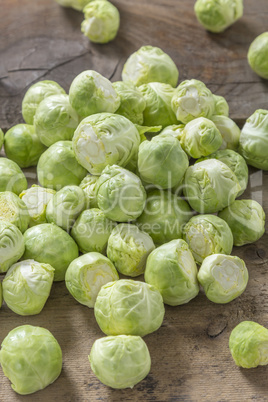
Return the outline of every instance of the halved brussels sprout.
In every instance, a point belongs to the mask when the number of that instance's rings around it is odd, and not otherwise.
[[[268,50],[268,32],[265,32],[260,35],[256,37],[254,41],[251,44],[248,53],[248,62],[253,71],[261,77],[265,79],[268,79],[268,56],[267,58]]]
[[[240,129],[233,120],[225,116],[215,115],[211,118],[214,123],[222,136],[223,141],[221,146],[220,149],[229,149],[237,151],[237,150],[239,146],[239,140],[241,132]]]
[[[19,166],[14,162],[4,157],[0,157],[0,191],[10,191],[18,195],[27,188],[27,181],[25,176]]]
[[[185,124],[174,124],[176,125],[171,125],[166,127],[161,131],[160,135],[170,135],[176,138],[177,138],[180,142],[182,137]]]
[[[86,207],[87,209],[92,208],[96,208],[98,207],[96,190],[97,188],[97,181],[99,178],[99,176],[96,176],[88,174],[81,182],[79,186],[82,189],[84,193],[86,203]]]
[[[14,225],[1,219],[0,222],[0,273],[6,272],[10,266],[16,262],[21,258],[23,254],[25,249],[23,236],[20,230]]]
[[[56,0],[57,3],[64,7],[70,7],[76,10],[81,11],[82,11],[87,4],[93,0]]]
[[[18,227],[19,231],[20,230],[23,234],[28,227],[30,218],[27,207],[23,201],[15,194],[6,190],[5,192],[0,192],[0,220],[3,220],[13,224]]]
[[[114,88],[120,97],[120,107],[117,109],[116,114],[119,114],[129,119],[132,123],[137,124],[143,124],[143,112],[146,106],[145,100],[138,88],[137,88],[130,82],[117,81],[112,84]]]
[[[213,94],[213,96],[215,103],[215,107],[214,114],[218,116],[224,116],[228,117],[229,115],[229,106],[225,98],[222,96],[217,95]]]
[[[4,141],[4,134],[1,128],[0,129],[0,152],[3,145]]]

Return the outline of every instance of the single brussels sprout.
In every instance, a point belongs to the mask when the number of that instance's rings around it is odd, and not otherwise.
[[[151,366],[151,360],[149,351],[146,344],[140,336],[120,335],[118,336],[114,336],[104,337],[96,340],[93,345],[90,354],[89,359],[92,371],[102,383],[115,389],[133,388],[138,383],[144,379],[149,373]]]
[[[70,230],[79,214],[85,209],[86,205],[85,197],[83,191],[80,187],[76,186],[65,186],[54,195],[50,200],[47,205],[46,212],[46,218],[48,223],[54,223],[68,232]]]
[[[1,345],[0,357],[0,361],[4,374],[11,382],[12,389],[19,394],[24,395],[30,394],[43,389],[55,381],[61,373],[62,367],[62,351],[57,341],[51,333],[51,332],[44,328],[30,325],[24,325],[15,328],[6,336]]]
[[[66,271],[71,262],[79,256],[78,248],[74,240],[62,229],[56,225],[47,223],[32,227],[27,230],[24,235],[25,247],[25,251],[23,256],[23,260],[32,259],[41,263],[50,264],[55,269],[54,276],[54,281],[60,281],[64,280]]]
[[[233,120],[226,116],[214,115],[211,119],[219,131],[221,135],[223,140],[220,149],[229,149],[237,151],[238,149],[239,144],[239,140],[241,132],[240,129]]]
[[[179,124],[175,125],[171,125],[166,127],[161,131],[160,135],[170,135],[176,138],[180,141],[182,141],[181,140],[185,126],[184,124]]]
[[[144,336],[157,330],[162,324],[165,311],[162,297],[159,291],[153,286],[143,282],[131,280],[119,280],[102,286],[95,303],[94,310],[96,320],[102,331],[107,335],[133,335]]]
[[[251,44],[248,53],[248,62],[253,71],[261,77],[265,79],[268,79],[268,56],[267,58],[268,50],[268,32],[265,32],[260,35],[256,37],[254,41]]]
[[[0,157],[0,191],[10,191],[18,195],[27,188],[27,181],[25,176],[19,166],[14,162],[4,157]]]
[[[215,303],[224,304],[233,300],[242,294],[246,288],[248,281],[248,273],[247,268],[243,260],[235,256],[220,254],[214,254],[205,258],[198,273],[198,280],[203,288],[209,300]]]
[[[225,220],[231,229],[233,234],[235,246],[240,246],[251,243],[255,242],[261,238],[265,232],[265,214],[263,209],[261,205],[257,202],[253,200],[237,200],[229,206],[222,210],[219,214],[220,217]]]
[[[241,189],[239,182],[234,172],[224,163],[216,159],[208,159],[197,163],[187,169],[185,176],[184,187],[184,194],[191,207],[198,212],[204,214],[217,212],[234,202],[234,201]]]
[[[42,264],[32,260],[28,260],[19,262],[11,266],[6,275],[3,281],[3,298],[9,308],[15,313],[23,316],[39,314],[42,310],[49,296],[53,281],[54,275],[54,268],[48,264]]]
[[[224,116],[228,117],[229,115],[229,106],[225,98],[221,96],[213,94],[214,101],[215,103],[215,107],[214,114],[218,116]]]
[[[3,145],[4,141],[4,134],[1,128],[0,129],[0,152]]]
[[[233,24],[242,17],[243,13],[243,0],[197,0],[194,7],[195,13],[198,20],[203,27],[207,30],[216,33],[222,32]]]
[[[23,99],[22,104],[22,114],[25,122],[30,125],[33,125],[34,121],[34,118],[37,108],[41,102],[43,100],[47,97],[54,95],[65,94],[65,90],[58,84],[55,81],[45,80],[44,81],[40,81],[31,86],[27,91]]]
[[[239,145],[239,152],[245,159],[248,164],[255,167],[259,169],[268,170],[268,160],[267,156],[268,150],[268,110],[259,109],[254,112],[247,120],[241,132],[240,140]]]
[[[66,272],[65,281],[67,288],[73,297],[80,303],[90,308],[94,307],[97,296],[102,286],[110,282],[119,280],[118,274],[112,262],[108,258],[97,252],[90,252],[79,257],[71,262]]]
[[[53,145],[41,155],[37,167],[37,172],[38,180],[43,187],[51,188],[57,190],[69,185],[79,185],[82,179],[86,176],[87,172],[77,161],[74,154],[72,142],[70,141],[59,141]]]
[[[87,4],[93,0],[56,0],[57,3],[64,7],[70,7],[76,10],[81,11],[82,11]]]
[[[260,365],[263,366],[268,364],[268,355],[267,351],[268,337],[268,329],[257,323],[252,321],[243,321],[234,328],[231,333],[229,340],[229,347],[233,358],[237,366],[245,368],[254,368]]]
[[[184,226],[183,233],[183,239],[187,242],[196,262],[201,265],[205,258],[213,254],[231,254],[233,246],[233,237],[231,229],[224,220],[214,215],[198,215],[191,218],[189,222]]]
[[[0,192],[0,220],[3,220],[13,224],[14,224],[23,234],[28,227],[30,218],[28,212],[27,207],[23,201],[15,194],[6,190],[5,192]]]
[[[117,81],[112,84],[114,88],[120,97],[121,102],[120,107],[117,109],[116,113],[121,115],[129,119],[132,123],[141,125],[143,122],[143,112],[146,106],[146,102],[143,96],[139,90],[130,82]]]
[[[59,95],[54,95],[46,98],[41,102],[37,108],[34,120],[34,125],[36,133],[42,143],[48,147],[59,141],[71,140],[79,123],[79,116],[69,102],[69,96],[64,94]]]
[[[16,226],[11,223],[4,221],[1,217],[0,222],[0,273],[6,272],[10,266],[16,262],[21,258],[23,254],[25,249],[23,236],[20,230]]]
[[[173,110],[176,115],[177,120],[185,124],[196,118],[201,117],[205,117],[210,119],[214,113],[215,109],[215,100],[212,93],[206,86],[203,82],[193,79],[191,80],[187,80],[182,82],[177,88],[172,99],[171,104]]]
[[[99,178],[99,176],[95,176],[90,174],[88,174],[81,182],[79,186],[83,191],[84,193],[86,205],[86,209],[92,208],[96,208],[98,207],[96,190],[97,188],[97,182]]]

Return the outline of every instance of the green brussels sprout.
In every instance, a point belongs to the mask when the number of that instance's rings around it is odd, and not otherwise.
[[[248,164],[255,167],[259,169],[268,170],[268,160],[267,156],[268,150],[268,110],[259,109],[254,112],[247,120],[241,132],[240,140],[239,145],[239,152],[245,159]]]
[[[44,81],[40,81],[31,86],[27,91],[23,99],[22,104],[22,114],[25,122],[30,125],[33,125],[34,121],[34,118],[37,108],[41,102],[43,100],[47,97],[54,95],[65,94],[65,90],[57,83],[55,81],[45,80]]]
[[[57,3],[64,7],[70,7],[76,10],[81,11],[82,11],[87,4],[93,0],[56,0]]]
[[[6,336],[1,345],[0,357],[0,361],[4,374],[11,382],[12,389],[19,394],[24,395],[30,394],[43,389],[55,381],[61,373],[62,367],[62,351],[57,341],[51,333],[51,332],[44,328],[30,325],[24,325],[15,328]]]
[[[4,134],[1,128],[0,129],[0,152],[3,145],[4,141]]]
[[[117,81],[112,84],[114,88],[120,97],[121,104],[119,108],[117,109],[116,114],[119,114],[129,119],[132,123],[141,125],[143,122],[143,112],[146,106],[146,102],[144,98],[139,89],[134,86],[135,85],[130,82]]]
[[[132,221],[136,219],[141,215],[145,205],[146,199],[146,193],[139,177],[133,173],[117,165],[113,165],[111,166],[107,166],[103,171],[98,181],[97,188],[97,198],[99,207],[109,219],[119,222],[123,222]]]
[[[54,276],[54,281],[63,281],[65,277],[65,273],[70,263],[79,256],[78,248],[74,240],[62,229],[56,225],[47,223],[48,224],[41,224],[28,229],[24,234],[25,250],[23,257],[24,260],[31,259],[41,263],[50,264],[55,269]]]
[[[238,150],[240,134],[241,134],[240,128],[237,126],[235,122],[228,117],[224,116],[217,115],[213,115],[211,119],[219,131],[222,136],[223,141],[221,146],[220,149],[229,149],[237,151]]]
[[[106,335],[133,335],[144,336],[157,330],[162,324],[165,311],[162,297],[159,291],[153,286],[143,282],[131,280],[120,280],[103,285],[97,297],[94,309],[95,317],[100,328]]]
[[[151,251],[155,249],[155,246],[151,237],[147,233],[143,232],[136,226],[132,224],[124,224],[124,223],[116,226],[113,230],[108,241],[107,254],[108,258],[112,261],[119,272],[124,275],[134,277],[141,275],[144,271],[147,258]]]
[[[90,174],[88,174],[81,182],[79,186],[83,191],[84,193],[86,205],[86,209],[92,208],[96,208],[98,207],[96,191],[97,187],[97,181],[99,178],[99,176],[94,176]]]
[[[43,187],[51,188],[57,190],[69,185],[79,185],[82,179],[86,176],[87,172],[77,161],[73,149],[72,141],[59,141],[53,145],[41,155],[37,167],[37,172],[38,180]]]
[[[71,140],[79,123],[79,116],[69,102],[69,96],[64,94],[59,95],[54,95],[46,98],[41,102],[37,108],[34,119],[34,125],[36,133],[42,143],[48,147],[59,141]]]
[[[215,109],[215,100],[212,93],[206,86],[203,82],[193,79],[191,80],[187,80],[182,82],[177,88],[172,99],[171,104],[173,110],[176,115],[177,120],[185,124],[196,118],[201,117],[205,117],[210,119],[214,113]]]
[[[231,333],[229,340],[229,347],[233,358],[237,366],[245,368],[254,368],[260,365],[263,366],[268,364],[267,343],[268,345],[268,329],[257,323],[252,321],[243,321],[234,328]]]
[[[98,294],[102,286],[110,282],[119,280],[118,274],[112,262],[108,258],[97,252],[90,252],[79,257],[72,261],[67,270],[65,278],[66,287],[74,298],[80,303],[90,308],[93,308]]]
[[[198,273],[198,280],[203,288],[209,300],[215,303],[224,304],[233,300],[242,294],[246,288],[248,281],[248,273],[247,268],[243,260],[235,256],[220,254],[214,254],[205,258]]]
[[[27,181],[25,176],[19,166],[14,162],[4,157],[0,157],[0,192],[5,191],[10,191],[18,195],[27,188]]]
[[[15,194],[6,190],[5,192],[0,192],[0,220],[3,220],[13,224],[14,224],[23,234],[28,227],[30,219],[27,207],[23,201]]]
[[[201,265],[205,258],[213,254],[224,254],[228,255],[231,254],[233,246],[233,237],[231,229],[224,220],[214,215],[198,215],[191,218],[189,222],[184,226],[183,233],[183,239],[187,242],[196,262]]]
[[[216,33],[222,32],[233,24],[242,17],[243,13],[243,0],[197,0],[194,8],[196,16],[201,25],[207,30]]]
[[[101,338],[95,341],[92,347],[89,358],[92,371],[102,383],[115,389],[133,388],[138,383],[144,379],[149,373],[151,366],[151,360],[149,351],[146,344],[140,336],[120,335],[118,336],[112,336]]]
[[[268,56],[267,58],[268,51],[268,32],[265,32],[260,35],[256,37],[254,41],[251,44],[248,53],[248,62],[253,71],[261,77],[265,79],[268,79]]]
[[[84,193],[80,187],[76,186],[65,186],[54,195],[50,200],[47,205],[46,212],[46,220],[50,223],[54,223],[68,232],[70,230],[79,214],[85,209],[86,205]]]
[[[234,172],[224,163],[216,159],[208,159],[197,163],[187,169],[184,181],[184,194],[191,207],[198,212],[204,214],[217,212],[234,202],[234,201],[241,189],[239,182]]]
[[[49,296],[53,281],[54,275],[54,268],[48,264],[42,264],[33,260],[26,260],[15,264],[10,267],[3,281],[3,298],[9,308],[15,313],[23,316],[39,314],[42,310]]]
[[[188,157],[181,147],[180,143],[175,137],[164,134],[160,134],[152,139],[151,141],[145,141],[140,144],[138,156],[138,170],[141,180],[147,183],[150,183],[165,189],[171,188],[178,185],[181,181],[189,165]]]
[[[145,272],[145,281],[159,290],[163,298],[164,303],[173,306],[175,306],[187,303],[199,294],[199,285],[197,279],[197,266],[187,244],[184,240],[178,239],[177,240],[173,240],[159,247],[150,254],[147,261]]]
[[[0,273],[6,272],[10,266],[16,262],[21,258],[23,254],[25,249],[23,236],[20,230],[13,224],[0,219]]]
[[[38,137],[35,132],[34,126],[25,124],[18,124],[6,132],[4,143],[5,152],[7,157],[15,162],[22,168],[26,168],[32,166],[36,166],[39,159],[42,153],[47,149],[40,141]]]
[[[231,229],[233,234],[234,242],[234,246],[240,246],[251,243],[255,242],[261,238],[265,232],[265,214],[263,209],[261,205],[257,202],[253,200],[237,200],[229,206],[222,210],[219,214],[220,217],[225,220]]]
[[[218,116],[224,116],[228,117],[229,115],[229,106],[225,98],[221,96],[213,94],[214,101],[215,103],[215,107],[214,114]]]
[[[80,116],[84,118],[97,113],[106,112],[113,113],[120,107],[120,98],[109,80],[97,72],[92,70],[86,70],[75,77],[70,87],[69,94],[70,103]]]
[[[166,127],[161,131],[160,135],[170,135],[176,138],[180,141],[182,141],[181,140],[185,126],[184,124],[179,124],[175,125],[171,125]]]

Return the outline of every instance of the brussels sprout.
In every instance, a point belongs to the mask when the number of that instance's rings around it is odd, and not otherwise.
[[[264,366],[268,364],[268,355],[267,351],[268,337],[268,329],[257,323],[252,321],[243,321],[234,328],[231,333],[229,340],[229,347],[233,358],[237,366],[240,366],[244,368],[254,368],[260,365]]]
[[[241,190],[241,187],[237,178],[233,171],[224,163],[216,159],[209,159],[197,163],[194,165],[189,167],[186,172],[184,186],[184,194],[191,207],[196,211],[204,214],[217,212],[221,210],[232,203],[238,195]]]
[[[23,236],[19,229],[13,224],[0,219],[0,273],[6,272],[10,266],[16,262],[21,258],[23,254],[25,249]]]
[[[38,180],[42,186],[58,190],[68,185],[79,185],[82,179],[86,176],[87,172],[77,161],[74,154],[72,143],[71,141],[59,141],[53,145],[41,155],[37,167],[37,172]]]
[[[233,237],[232,232],[227,223],[222,219],[214,215],[199,215],[191,218],[189,222],[184,226],[183,233],[183,237],[188,244],[197,264],[201,264],[205,258],[213,254],[231,254],[233,246]]]
[[[183,132],[185,125],[183,124],[178,124],[176,125],[171,125],[166,127],[161,131],[160,135],[170,135],[176,138],[177,138],[180,142],[183,134]]]
[[[259,109],[254,112],[247,120],[241,132],[239,147],[239,151],[249,165],[253,166],[260,169],[268,170],[268,160],[267,156],[268,150],[268,110]]]
[[[80,303],[90,308],[94,307],[97,296],[102,286],[110,282],[117,281],[119,278],[118,274],[113,264],[108,258],[97,252],[90,252],[79,257],[71,262],[66,272],[65,281],[67,288],[73,297]]]
[[[56,0],[57,3],[64,7],[70,7],[76,10],[81,11],[82,11],[87,4],[93,0]]]
[[[173,110],[176,115],[177,120],[185,124],[196,118],[201,117],[207,117],[209,120],[214,113],[215,109],[215,100],[212,93],[206,86],[203,82],[193,79],[191,80],[187,80],[182,82],[177,88],[172,99],[171,104]]]
[[[42,224],[28,229],[24,234],[25,248],[25,252],[23,256],[23,260],[29,259],[33,259],[38,262],[52,265],[55,270],[54,275],[54,281],[60,281],[64,280],[66,271],[70,263],[79,256],[78,248],[75,242],[64,230],[53,224]]]
[[[12,389],[19,394],[24,395],[30,394],[45,388],[56,380],[60,374],[62,369],[62,351],[57,341],[51,333],[51,332],[44,328],[28,325],[24,325],[15,328],[6,336],[1,345],[0,357],[0,361],[4,374],[11,382]]]
[[[27,124],[33,125],[34,121],[34,118],[37,108],[43,99],[50,96],[54,95],[65,94],[65,90],[58,84],[54,81],[44,80],[45,81],[40,81],[31,86],[26,93],[23,99],[22,104],[22,113],[24,120]]]
[[[96,208],[98,207],[96,191],[97,187],[97,181],[99,178],[99,176],[95,176],[88,174],[81,182],[79,186],[82,189],[84,193],[86,205],[86,209],[92,208]]]
[[[94,308],[95,318],[102,331],[107,335],[133,335],[144,336],[157,330],[162,324],[165,311],[162,297],[159,291],[153,286],[142,282],[131,280],[118,280],[120,281],[111,282],[103,286],[98,294]]]
[[[28,227],[30,218],[28,212],[27,207],[23,201],[15,194],[6,190],[5,192],[0,192],[0,220],[3,220],[13,224],[23,233]]]
[[[149,373],[151,366],[151,358],[146,344],[140,336],[120,335],[118,336],[112,336],[101,338],[95,341],[92,347],[89,359],[92,371],[102,383],[115,389],[133,388],[136,384],[144,379]]]
[[[144,271],[147,258],[151,251],[155,249],[155,247],[152,238],[147,233],[140,231],[138,227],[132,224],[118,224],[113,230],[108,241],[107,254],[108,258],[112,261],[119,272],[125,275],[133,277],[141,275]]]
[[[3,281],[3,298],[9,308],[17,314],[25,316],[26,315],[32,315],[39,314],[42,310],[49,296],[54,276],[54,268],[48,264],[42,264],[32,260],[26,260],[12,265],[8,271]]]
[[[254,41],[251,44],[248,53],[248,62],[253,71],[261,77],[265,79],[268,79],[268,56],[267,58],[268,52],[268,32],[265,32],[260,35],[256,37]]]
[[[229,115],[229,106],[225,98],[221,96],[213,94],[214,101],[215,103],[215,107],[214,114],[218,116],[224,116],[228,117]]]
[[[135,85],[138,86],[152,82],[159,82],[169,84],[174,87],[177,85],[179,74],[179,72],[173,60],[158,47],[146,46],[142,46],[141,48],[129,56],[123,68],[122,75],[123,82],[131,82]]]
[[[120,106],[117,110],[116,113],[121,115],[129,119],[132,123],[137,124],[143,124],[143,112],[146,106],[146,103],[144,98],[140,91],[130,82],[125,82],[119,81],[112,84],[114,88],[120,97],[121,102]]]
[[[0,280],[0,309],[2,306],[3,301],[2,288],[2,283]]]
[[[253,200],[236,200],[231,205],[224,209],[218,215],[227,222],[232,231],[234,239],[234,246],[240,246],[252,243],[260,239],[265,232],[265,214],[263,209],[261,205],[257,202]]]
[[[194,8],[196,16],[201,25],[207,30],[216,33],[222,32],[229,27],[239,19],[243,14],[243,0],[197,0]]]
[[[65,186],[54,195],[47,204],[46,215],[47,222],[54,223],[68,232],[70,230],[79,214],[84,210],[86,205],[84,193],[82,189],[77,186]]]
[[[3,145],[4,141],[4,134],[1,128],[0,129],[0,152]]]
[[[36,166],[41,154],[47,149],[40,141],[38,137],[35,132],[34,126],[25,124],[18,124],[6,132],[4,143],[5,152],[7,157],[15,162],[22,168],[26,168],[32,166]]]
[[[76,112],[69,103],[69,96],[62,94],[60,95],[54,95],[46,98],[41,102],[37,108],[34,120],[34,125],[36,133],[42,143],[48,147],[59,141],[71,140],[76,129],[79,123],[79,118]]]
[[[205,258],[198,273],[198,280],[203,287],[207,297],[211,302],[222,304],[228,303],[242,294],[246,288],[248,281],[248,272],[245,264],[243,260],[235,256],[220,254],[214,254]]]
[[[230,119],[231,118],[224,116],[216,115],[211,117],[211,119],[219,131],[222,136],[223,141],[221,146],[220,149],[229,149],[237,151],[239,144],[239,140],[241,131],[234,121]]]
[[[4,157],[0,157],[0,191],[10,191],[18,195],[27,188],[27,180],[19,166],[14,162]]]

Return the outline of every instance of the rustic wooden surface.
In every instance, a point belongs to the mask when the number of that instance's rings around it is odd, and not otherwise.
[[[85,69],[96,69],[108,78],[119,80],[122,67],[128,55],[143,44],[151,44],[162,48],[173,57],[180,70],[180,79],[195,78],[203,80],[213,91],[226,97],[230,105],[232,117],[241,124],[256,108],[268,108],[268,85],[250,70],[246,61],[247,48],[254,37],[267,29],[268,0],[245,0],[245,13],[243,18],[223,34],[215,35],[205,32],[196,21],[193,10],[194,0],[117,0],[113,3],[120,9],[121,25],[118,37],[113,43],[103,46],[90,44],[82,35],[79,28],[83,14],[70,9],[63,9],[52,0],[2,0],[0,10],[0,125],[4,130],[21,121],[21,100],[28,86],[41,79],[52,79],[57,81],[67,90],[74,76]],[[268,237],[267,233],[255,244],[234,249],[234,253],[245,260],[250,274],[248,287],[242,296],[227,305],[216,305],[207,300],[203,293],[186,305],[178,307],[167,307],[163,325],[157,332],[145,337],[152,359],[152,368],[149,376],[132,390],[113,390],[101,384],[91,372],[87,357],[94,340],[103,335],[98,327],[92,310],[77,303],[69,294],[63,283],[54,284],[51,295],[42,313],[33,317],[20,317],[3,306],[0,312],[0,343],[11,329],[22,324],[29,324],[43,326],[49,329],[59,341],[63,351],[64,362],[62,375],[54,384],[34,395],[21,397],[11,390],[9,382],[0,371],[0,402],[22,401],[26,402],[47,401],[71,402],[100,401],[233,401],[268,401],[268,366],[250,370],[240,369],[234,365],[228,347],[229,335],[234,326],[243,320],[254,320],[268,327]],[[262,203],[268,214],[268,174],[251,169],[250,184],[244,199],[251,197]],[[30,183],[35,180],[34,171],[29,169],[26,173]]]

